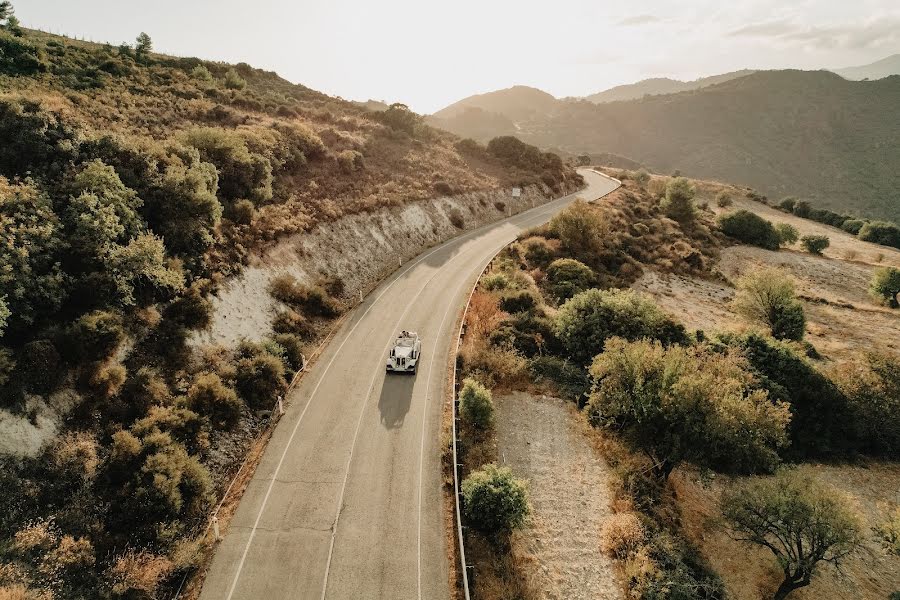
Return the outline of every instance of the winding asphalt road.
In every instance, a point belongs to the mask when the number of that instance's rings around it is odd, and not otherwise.
[[[216,553],[202,591],[201,600],[361,599],[438,600],[450,598],[442,489],[440,424],[456,318],[477,275],[493,254],[527,228],[544,223],[577,196],[593,201],[613,191],[619,184],[590,170],[581,171],[588,185],[586,189],[458,237],[413,259],[380,285],[350,315],[295,391]],[[417,376],[384,374],[384,362],[390,343],[401,329],[417,330],[424,343]]]

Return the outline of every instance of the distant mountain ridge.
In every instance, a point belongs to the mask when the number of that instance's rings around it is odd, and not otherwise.
[[[835,69],[834,72],[847,79],[854,80],[861,80],[865,79],[874,80],[880,79],[894,75],[900,75],[900,54],[895,54],[870,64],[839,69]]]
[[[473,97],[456,103],[454,111],[440,111],[430,123],[466,137],[484,140],[489,136],[509,134],[544,148],[556,148],[573,155],[610,153],[631,159],[662,173],[681,170],[685,175],[747,184],[776,199],[788,195],[807,197],[826,209],[900,221],[900,148],[900,76],[864,82],[852,81],[830,71],[761,71],[685,92],[598,104],[584,100],[558,100],[531,87],[524,95],[518,87]],[[541,98],[540,108],[524,105],[525,98]],[[517,102],[511,110],[504,106],[504,100],[511,97]]]
[[[683,81],[667,78],[650,78],[631,84],[617,86],[604,91],[587,96],[584,99],[594,103],[600,103],[638,99],[650,95],[662,95],[694,90],[728,81],[749,75],[756,72],[755,70],[745,69],[737,71],[701,78],[691,81]]]

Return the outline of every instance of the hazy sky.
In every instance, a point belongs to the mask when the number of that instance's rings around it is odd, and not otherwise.
[[[25,25],[100,41],[131,41],[142,29],[150,34],[158,51],[232,62],[242,61],[275,71],[287,79],[345,99],[403,101],[419,112],[429,113],[468,95],[521,84],[539,87],[559,97],[584,95],[656,75],[687,79],[743,68],[816,68],[854,66],[900,52],[900,2],[896,0],[738,0],[680,0],[585,1],[579,0],[444,0],[324,0],[320,1],[254,0],[13,0],[19,18]]]

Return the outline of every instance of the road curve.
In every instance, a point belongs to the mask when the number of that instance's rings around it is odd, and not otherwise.
[[[456,317],[478,273],[495,252],[527,228],[543,223],[577,196],[593,201],[616,189],[619,183],[588,170],[582,170],[587,189],[457,237],[411,260],[379,286],[350,315],[309,372],[291,394],[286,413],[278,425],[216,553],[202,589],[201,600],[357,599],[437,600],[450,598],[440,462],[441,401],[449,384],[446,377]],[[417,376],[384,374],[388,345],[401,329],[417,330],[424,343]]]

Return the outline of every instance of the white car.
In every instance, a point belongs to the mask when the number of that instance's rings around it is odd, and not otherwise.
[[[416,373],[421,351],[421,342],[417,333],[403,330],[393,344],[387,359],[386,370],[388,372]]]

